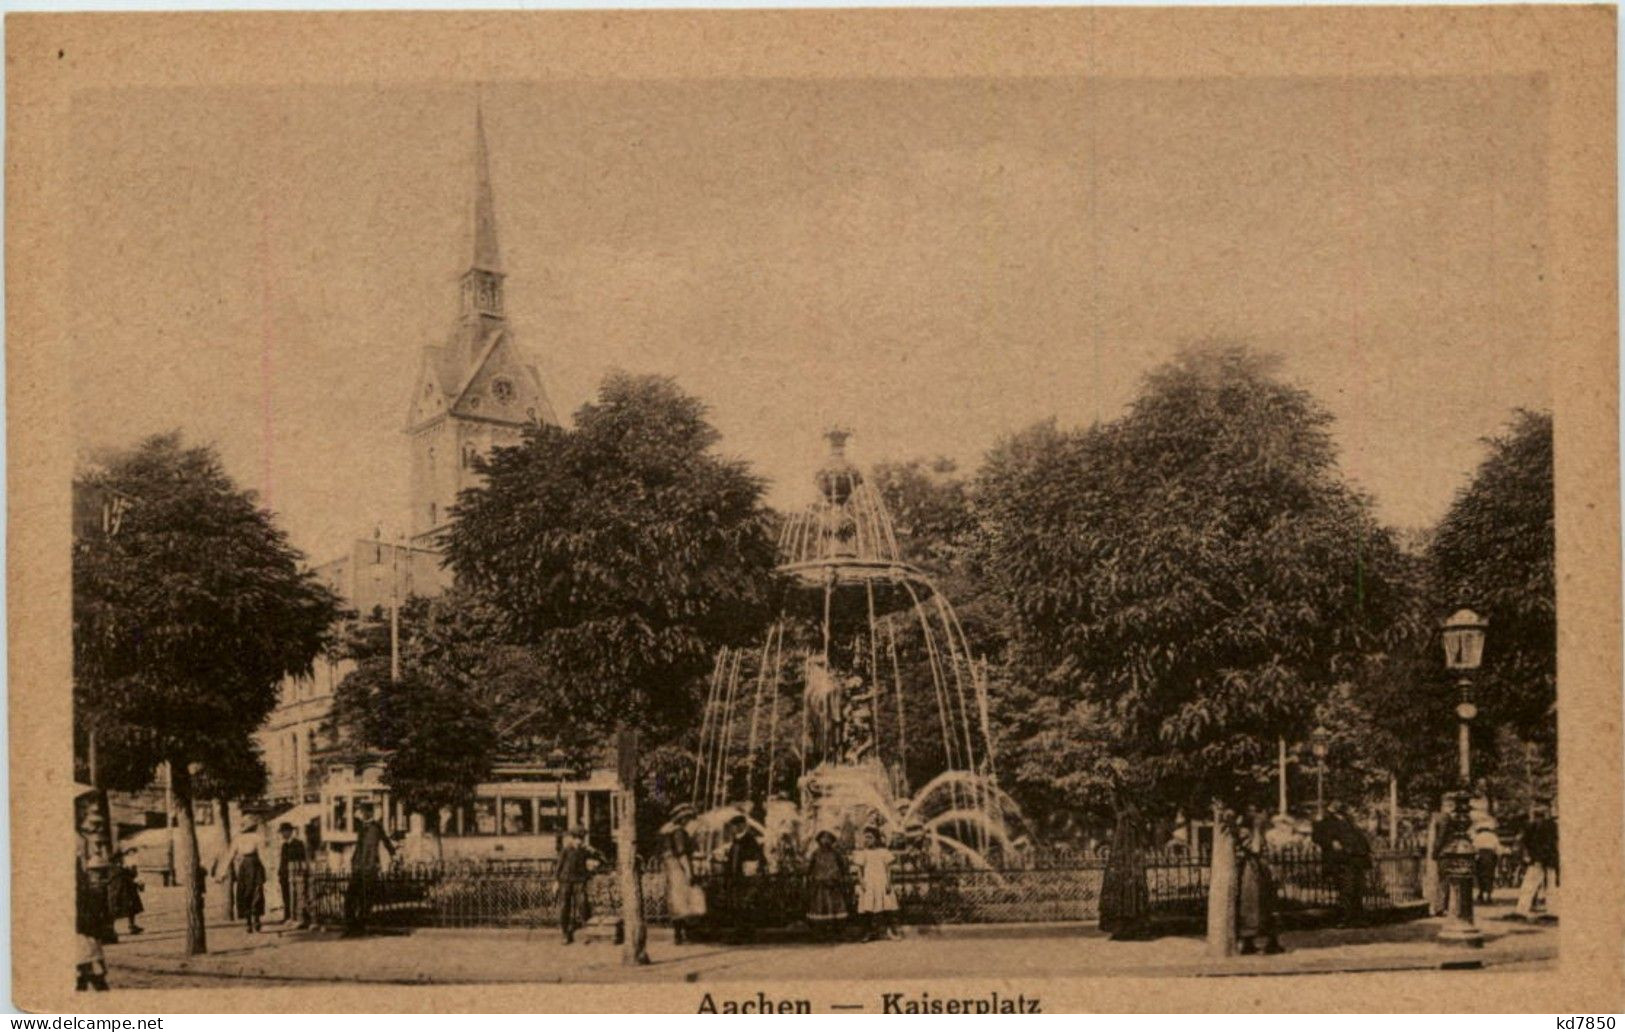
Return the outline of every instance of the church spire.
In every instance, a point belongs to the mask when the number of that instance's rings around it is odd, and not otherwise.
[[[488,151],[481,106],[477,104],[475,126],[474,248],[472,268],[492,272],[502,272],[494,210],[494,201],[490,178]]]
[[[473,253],[471,263],[461,279],[461,317],[464,324],[476,328],[468,336],[468,357],[471,361],[483,347],[486,327],[503,322],[502,271],[498,243],[487,146],[481,105],[476,104],[475,133],[473,219]]]

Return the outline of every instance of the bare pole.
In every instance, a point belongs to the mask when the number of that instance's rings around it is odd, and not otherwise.
[[[1284,736],[1278,736],[1277,764],[1278,770],[1278,800],[1277,813],[1284,815],[1288,812],[1287,748]]]
[[[391,683],[398,683],[400,678],[399,620],[400,594],[399,562],[403,536],[392,549],[390,614],[391,656]]]
[[[1391,771],[1389,775],[1388,787],[1389,817],[1389,849],[1397,848],[1398,840],[1398,787],[1397,774]]]

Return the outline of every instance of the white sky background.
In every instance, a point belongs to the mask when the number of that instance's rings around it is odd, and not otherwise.
[[[1284,370],[1334,411],[1344,466],[1396,525],[1436,521],[1514,406],[1549,407],[1544,83],[1534,78],[1487,79],[914,80],[486,84],[483,93],[511,318],[561,414],[575,410],[609,368],[669,373],[710,403],[726,449],[773,479],[776,505],[804,502],[829,421],[852,425],[858,461],[949,454],[971,470],[997,437],[1052,415],[1067,425],[1118,415],[1148,370],[1188,342],[1223,338],[1283,353]],[[420,347],[443,337],[455,311],[455,280],[467,262],[474,86],[431,89],[152,90],[83,95],[71,126],[77,206],[63,218],[78,258],[71,330],[80,446],[122,444],[167,427],[218,445],[232,474],[277,509],[297,544],[321,559],[378,522],[403,524],[407,446],[401,431]]]

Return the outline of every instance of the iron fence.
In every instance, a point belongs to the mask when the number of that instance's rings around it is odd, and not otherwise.
[[[900,854],[893,881],[903,923],[918,924],[1090,921],[1097,919],[1106,858],[1100,855],[1053,851],[1006,861],[994,867],[915,854]],[[469,861],[403,866],[381,872],[371,882],[369,923],[380,926],[481,927],[545,927],[557,924],[558,888],[552,860],[488,862]],[[804,874],[796,868],[732,878],[719,867],[702,863],[695,879],[706,890],[709,923],[725,927],[785,927],[801,921],[808,894]],[[1314,846],[1273,850],[1268,857],[1282,912],[1336,908],[1340,903],[1341,869],[1328,865]],[[1153,916],[1194,918],[1205,912],[1210,867],[1206,855],[1151,853],[1145,859],[1146,888]],[[1422,850],[1378,851],[1361,871],[1364,908],[1377,914],[1421,898]],[[293,878],[299,910],[319,925],[341,925],[353,884],[349,872],[309,867]],[[668,922],[665,873],[659,863],[640,863],[639,880],[646,920],[655,925]],[[588,892],[595,913],[612,916],[620,911],[619,884],[611,869],[593,875]]]

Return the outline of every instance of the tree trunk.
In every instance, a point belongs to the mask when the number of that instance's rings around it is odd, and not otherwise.
[[[207,952],[203,899],[203,883],[193,811],[191,775],[184,761],[170,760],[170,778],[176,824],[174,834],[179,883],[184,887],[186,922],[185,949],[186,954],[201,954]]]
[[[1222,806],[1215,803],[1213,810],[1213,831],[1207,917],[1207,955],[1214,960],[1232,956],[1236,947],[1237,908],[1239,893],[1235,829]]]
[[[1389,825],[1389,849],[1396,849],[1398,845],[1398,827],[1399,819],[1397,774],[1391,772],[1389,776],[1388,793]]]
[[[618,765],[621,783],[621,819],[617,837],[617,855],[623,928],[622,966],[639,966],[651,963],[646,948],[646,933],[636,852],[636,783],[638,764],[637,732],[623,726],[617,731]]]
[[[215,803],[222,832],[222,843],[221,852],[215,862],[226,865],[222,873],[224,889],[224,917],[228,920],[235,920],[237,916],[235,909],[236,899],[234,866],[230,861],[232,838],[229,807],[229,801],[217,797]]]

